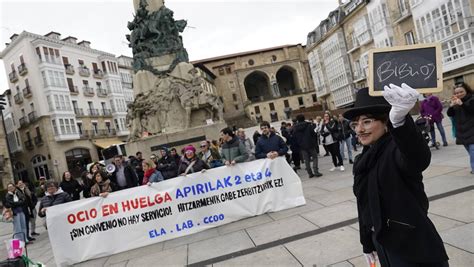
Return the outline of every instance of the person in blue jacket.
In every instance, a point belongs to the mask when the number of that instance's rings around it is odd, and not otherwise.
[[[270,131],[270,125],[268,121],[264,121],[260,123],[260,128],[262,132],[262,136],[258,139],[255,150],[255,155],[257,159],[268,158],[273,159],[279,156],[283,156],[288,152],[288,148],[284,140],[279,136],[274,133],[275,132]]]

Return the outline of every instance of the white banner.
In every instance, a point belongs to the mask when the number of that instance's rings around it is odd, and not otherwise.
[[[248,217],[295,207],[305,203],[300,179],[284,159],[280,157],[274,160],[259,160],[228,167],[222,167],[173,179],[147,186],[142,186],[109,194],[108,198],[94,197],[47,208],[47,224],[56,264],[60,266],[70,265],[91,259],[110,255],[201,231]]]

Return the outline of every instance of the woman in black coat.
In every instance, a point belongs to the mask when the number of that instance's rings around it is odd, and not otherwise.
[[[450,103],[450,107],[447,111],[447,115],[454,118],[456,133],[456,144],[464,145],[470,157],[471,174],[474,174],[474,96],[473,92],[470,87],[463,83],[457,85],[454,89],[454,93]]]
[[[344,117],[351,120],[351,128],[355,130],[361,143],[364,147],[362,153],[356,157],[354,164],[354,184],[353,189],[357,199],[360,239],[366,257],[369,263],[375,262],[377,254],[382,266],[410,267],[415,266],[448,266],[448,258],[441,238],[428,216],[428,201],[422,181],[422,172],[429,166],[431,158],[431,151],[408,113],[416,102],[419,94],[409,86],[402,84],[402,88],[392,85],[385,88],[384,97],[370,97],[367,88],[358,90],[354,108],[344,113]]]
[[[76,179],[74,179],[69,171],[65,171],[67,172],[64,172],[62,177],[62,181],[59,186],[64,192],[68,193],[73,201],[81,199],[80,198],[80,192],[82,191],[82,187]]]

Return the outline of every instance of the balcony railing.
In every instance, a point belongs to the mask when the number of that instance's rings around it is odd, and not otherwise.
[[[94,89],[88,86],[84,86],[83,88],[83,92],[85,96],[94,96],[95,92],[94,94]]]
[[[104,76],[104,74],[102,70],[94,70],[93,77],[98,79],[102,79]]]
[[[76,116],[84,116],[84,113],[82,108],[74,108],[74,113],[75,111]]]
[[[32,92],[31,91],[30,86],[26,86],[26,87],[22,89],[23,95],[26,98],[28,98],[32,96]]]
[[[23,63],[18,66],[18,71],[21,76],[22,76],[28,73],[28,70],[25,64]]]
[[[100,97],[106,97],[108,94],[106,89],[102,88],[97,88],[97,95]]]
[[[19,119],[20,127],[24,127],[24,126],[28,125],[27,117],[25,116],[24,116]]]
[[[29,149],[27,150],[32,150],[34,147],[33,142],[30,138],[30,140],[28,140],[24,142],[25,146],[25,148]]]
[[[37,120],[36,111],[33,111],[28,114],[28,119],[30,123],[32,123]]]
[[[97,131],[91,130],[84,130],[81,136],[82,138],[86,138],[93,137],[91,138],[100,137],[105,137],[116,136],[117,133],[115,129],[98,129]]]
[[[78,87],[76,86],[69,86],[69,88],[70,94],[74,95],[78,95],[79,93]]]
[[[110,109],[102,109],[102,112],[103,116],[112,116],[112,113]]]
[[[14,97],[14,100],[16,104],[21,104],[23,101],[23,97],[21,93],[17,93]]]
[[[88,68],[84,66],[80,66],[79,69],[79,75],[84,77],[88,77],[90,76],[90,72]]]
[[[99,112],[98,109],[89,109],[88,111],[90,116],[99,116]]]
[[[36,136],[34,137],[34,141],[35,145],[39,145],[43,144],[43,140],[41,135]]]
[[[9,78],[10,82],[14,83],[14,82],[18,81],[18,76],[16,72],[17,71],[13,71],[9,73]]]
[[[74,66],[70,64],[66,64],[64,65],[66,74],[70,75],[74,75],[75,72],[74,67]]]

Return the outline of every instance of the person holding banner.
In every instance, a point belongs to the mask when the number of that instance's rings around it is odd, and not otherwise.
[[[107,197],[109,193],[113,192],[114,190],[115,185],[108,179],[106,174],[105,173],[101,171],[96,171],[98,172],[94,173],[94,178],[96,183],[91,187],[91,191],[90,192],[92,197],[97,196],[103,197]]]
[[[226,166],[234,165],[237,163],[245,162],[248,158],[248,152],[245,146],[239,139],[231,129],[227,127],[227,128],[222,129],[220,133],[221,137],[224,142],[222,146],[221,156],[223,161]]]
[[[470,159],[471,174],[474,174],[474,94],[471,88],[466,84],[462,83],[457,85],[454,89],[454,93],[450,104],[450,108],[446,111],[448,116],[454,118],[456,130],[456,144],[461,144],[465,147],[468,152]]]
[[[261,136],[258,140],[256,144],[255,153],[256,158],[259,159],[265,158],[274,159],[280,156],[284,156],[288,152],[288,148],[284,140],[274,132],[271,130],[269,122],[264,121],[260,123],[260,128],[262,132]]]
[[[133,167],[125,162],[122,155],[116,155],[114,158],[115,170],[112,174],[110,178],[112,182],[118,186],[118,190],[121,190],[130,188],[134,187],[138,185],[138,180],[135,172],[133,169]]]
[[[378,256],[382,266],[412,267],[417,266],[437,266],[442,267],[449,266],[448,259],[442,240],[435,227],[427,215],[429,202],[424,189],[422,172],[429,166],[431,159],[431,152],[421,133],[417,128],[409,112],[417,101],[419,93],[404,83],[401,87],[392,84],[386,86],[382,97],[373,97],[369,95],[367,88],[360,89],[357,93],[354,107],[344,113],[344,117],[351,121],[350,126],[356,132],[363,147],[362,153],[355,158],[353,171],[354,175],[354,183],[353,190],[357,200],[360,240],[369,266],[373,266]]]
[[[184,148],[184,155],[182,158],[180,165],[178,169],[178,173],[182,176],[186,176],[188,174],[196,172],[203,171],[206,169],[210,169],[210,167],[201,159],[195,154],[196,150],[193,145],[189,145]]]
[[[152,183],[160,182],[164,180],[164,178],[162,174],[159,170],[157,170],[155,163],[151,160],[145,160],[143,161],[142,162],[142,168],[144,172],[144,177],[142,183],[144,185],[149,185]]]
[[[69,194],[65,192],[60,188],[59,187],[57,182],[50,180],[45,183],[46,192],[44,197],[41,200],[39,208],[38,215],[41,217],[45,217],[47,208],[53,206],[69,202],[71,201],[71,198]]]

